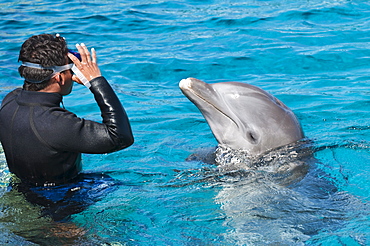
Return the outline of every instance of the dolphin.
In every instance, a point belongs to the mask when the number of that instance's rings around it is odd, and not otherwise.
[[[220,145],[226,145],[232,149],[245,151],[251,156],[258,156],[273,149],[296,142],[304,137],[304,133],[298,120],[294,113],[278,99],[260,88],[249,84],[237,82],[225,82],[209,84],[194,78],[188,78],[180,81],[179,86],[184,95],[200,110],[210,127],[213,134]]]

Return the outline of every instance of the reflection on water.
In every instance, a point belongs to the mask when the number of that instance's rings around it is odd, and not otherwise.
[[[40,206],[32,204],[26,200],[22,193],[15,190],[10,191],[5,193],[2,198],[1,211],[2,211],[0,220],[9,234],[13,233],[19,237],[10,236],[7,238],[3,238],[3,243],[7,243],[15,245],[32,245],[32,243],[43,245],[64,245],[62,244],[72,245],[75,243],[87,241],[83,239],[85,233],[83,228],[80,228],[72,222],[56,222],[47,216],[41,216],[41,210]],[[9,242],[6,240],[12,240]]]
[[[86,237],[87,230],[71,221],[71,216],[84,210],[89,206],[99,201],[107,194],[116,190],[119,183],[106,174],[87,173],[81,174],[73,183],[58,186],[44,187],[30,187],[19,182],[17,178],[9,173],[7,169],[4,154],[5,153],[1,153],[1,187],[0,220],[4,233],[8,233],[9,237],[4,237],[0,240],[0,244],[27,245],[39,244],[42,245],[94,245],[100,241],[96,238],[90,238]]]

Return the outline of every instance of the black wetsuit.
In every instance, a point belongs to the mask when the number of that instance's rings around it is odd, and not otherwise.
[[[62,99],[61,94],[28,91],[17,89],[11,92],[4,98],[0,111],[0,138],[5,154],[9,170],[20,178],[24,182],[39,186],[65,183],[76,177],[81,170],[81,153],[106,153],[116,151],[129,146],[134,142],[129,121],[123,107],[113,90],[104,77],[99,77],[92,80],[90,89],[101,110],[103,123],[86,120],[78,117],[74,114],[60,107]]]

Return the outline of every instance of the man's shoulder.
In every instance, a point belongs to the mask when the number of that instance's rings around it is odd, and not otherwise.
[[[13,97],[19,95],[20,93],[23,89],[21,88],[17,88],[7,94],[4,99],[4,100],[9,97]]]
[[[2,106],[8,102],[14,99],[22,90],[22,88],[17,88],[7,94],[2,101]]]

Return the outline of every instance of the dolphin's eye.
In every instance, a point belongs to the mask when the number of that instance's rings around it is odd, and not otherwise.
[[[258,142],[258,138],[256,134],[253,132],[249,131],[248,133],[247,131],[247,139],[252,143],[256,144]]]

